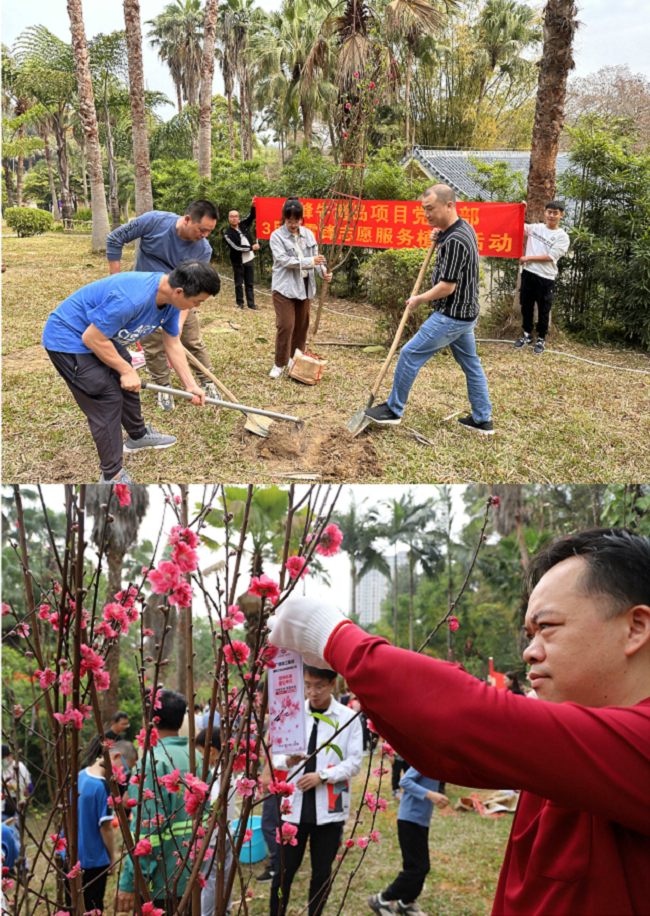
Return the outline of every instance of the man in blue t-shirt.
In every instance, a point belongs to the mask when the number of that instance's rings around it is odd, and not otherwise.
[[[111,275],[119,273],[123,247],[127,243],[140,239],[134,270],[170,273],[181,262],[190,258],[210,262],[212,250],[207,238],[214,229],[218,218],[217,206],[206,200],[197,200],[189,205],[184,216],[164,211],[148,211],[107,235],[106,253]],[[154,383],[166,387],[170,384],[170,369],[166,356],[161,330],[156,330],[141,341],[148,370]],[[182,345],[211,372],[212,367],[207,348],[202,339],[197,311],[192,309],[182,313],[179,325]],[[197,375],[199,383],[209,397],[219,397],[215,384],[198,370]],[[158,406],[165,410],[173,410],[173,396],[158,392]]]
[[[194,382],[180,339],[179,318],[184,311],[197,308],[206,298],[219,294],[220,281],[216,270],[202,260],[186,260],[170,273],[127,273],[105,278],[83,287],[69,297],[51,313],[45,325],[42,342],[58,372],[63,377],[88,421],[99,454],[101,471],[100,483],[131,483],[131,479],[123,468],[123,453],[148,448],[168,448],[176,442],[175,437],[163,435],[144,423],[139,395],[140,379],[132,364],[127,347],[161,327],[165,352],[186,390],[195,395],[190,403],[204,406],[206,393]],[[122,426],[128,435],[125,445],[122,436]]]

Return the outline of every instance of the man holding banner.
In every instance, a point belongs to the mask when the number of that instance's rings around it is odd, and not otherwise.
[[[366,410],[365,415],[376,423],[384,425],[399,425],[412,386],[420,370],[437,351],[449,346],[456,361],[465,373],[472,412],[458,420],[465,430],[488,436],[494,433],[486,378],[476,351],[474,332],[479,313],[479,251],[477,237],[473,227],[457,214],[455,192],[448,185],[436,184],[427,189],[423,195],[422,206],[429,226],[433,228],[431,238],[438,241],[437,254],[430,290],[406,301],[411,314],[421,303],[433,301],[435,310],[421,327],[415,337],[402,348],[394,376],[393,387],[388,401]]]

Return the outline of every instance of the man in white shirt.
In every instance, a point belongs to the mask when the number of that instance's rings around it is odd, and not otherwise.
[[[524,230],[527,240],[526,253],[520,260],[522,271],[520,291],[523,331],[522,336],[513,344],[516,350],[533,344],[533,328],[535,302],[538,308],[537,339],[534,349],[534,355],[541,355],[544,350],[552,305],[553,291],[558,271],[557,264],[560,258],[567,253],[570,243],[567,233],[559,227],[559,222],[564,214],[564,203],[555,199],[546,205],[544,223],[526,224]]]
[[[283,823],[297,826],[294,844],[284,842],[276,857],[280,866],[273,876],[270,903],[270,916],[287,913],[292,882],[300,866],[309,840],[312,871],[309,890],[308,916],[321,916],[326,903],[332,866],[341,841],[343,825],[350,811],[351,780],[361,769],[363,754],[362,728],[358,717],[336,737],[335,743],[342,753],[340,759],[332,746],[325,746],[314,757],[310,756],[332,736],[337,729],[355,716],[354,712],[334,699],[333,695],[337,674],[332,670],[304,665],[304,676],[308,721],[309,742],[306,766],[297,774],[305,755],[273,755],[273,771],[289,771],[286,781],[295,785],[295,792],[291,797],[291,812],[283,815]],[[313,713],[327,718],[319,720]]]

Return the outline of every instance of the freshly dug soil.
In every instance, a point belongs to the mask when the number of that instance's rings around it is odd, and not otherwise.
[[[352,438],[345,426],[323,427],[308,426],[305,440],[287,423],[272,423],[268,438],[263,439],[245,432],[244,447],[249,454],[253,452],[262,464],[273,475],[291,474],[301,472],[320,475],[325,480],[358,479],[381,476],[382,471],[373,442],[369,437]]]

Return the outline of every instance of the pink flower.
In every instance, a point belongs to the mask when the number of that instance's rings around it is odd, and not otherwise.
[[[380,833],[379,831],[375,829],[370,832],[369,837],[370,840],[375,843],[379,843],[380,841]]]
[[[342,132],[342,134],[343,138],[347,138],[348,136],[347,132]]]
[[[129,623],[126,610],[122,605],[115,603],[110,603],[104,607],[102,615],[104,621],[110,624],[112,620],[115,621],[122,633],[127,635],[129,628]]]
[[[152,790],[147,788],[145,790],[143,798],[146,801],[155,799],[155,794]]]
[[[196,551],[185,542],[179,541],[174,547],[172,554],[172,559],[178,566],[182,573],[187,573],[192,572],[196,570],[198,566],[198,555]]]
[[[352,848],[354,845],[354,840],[350,838],[351,839],[346,840],[346,847],[348,848]]]
[[[448,619],[448,624],[449,628],[453,631],[457,631],[460,625],[457,617],[452,615]]]
[[[138,805],[137,799],[133,798],[128,798],[125,803],[128,809],[129,808],[133,808]]]
[[[141,838],[135,846],[133,851],[134,855],[140,856],[147,855],[151,854],[152,850],[152,846],[151,841],[147,838]]]
[[[233,641],[231,645],[224,646],[224,654],[226,661],[230,664],[244,664],[248,659],[250,652],[249,648],[245,643],[238,641]]]
[[[110,675],[108,671],[103,670],[94,676],[94,682],[98,691],[108,690],[110,686]]]
[[[181,580],[174,589],[168,599],[169,605],[178,605],[178,607],[190,607],[193,593],[193,586],[184,580]]]
[[[190,548],[195,549],[198,545],[199,539],[196,533],[189,528],[184,528],[180,525],[176,525],[171,530],[168,540],[170,545],[175,545],[181,542],[187,544]]]
[[[65,696],[70,696],[72,692],[73,679],[74,677],[73,672],[69,671],[64,671],[59,675],[60,692]]]
[[[151,730],[149,742],[149,746],[152,748],[157,746],[159,737],[158,730],[154,727],[152,727]],[[137,737],[137,742],[140,748],[144,748],[146,733],[146,728],[142,728],[140,732]]]
[[[43,604],[40,608],[38,614],[38,618],[41,620],[48,620],[51,609],[50,605]],[[7,605],[3,604],[2,606],[3,610],[2,612],[2,616],[5,616],[5,614],[11,612]]]
[[[263,598],[268,598],[273,604],[277,603],[280,595],[278,584],[271,579],[267,575],[263,574],[259,577],[252,577],[248,593],[259,596]]]
[[[52,842],[54,846],[54,852],[59,853],[65,851],[67,843],[66,839],[56,834],[50,834],[49,837]]]
[[[29,624],[25,623],[19,623],[15,628],[15,633],[19,636],[26,639],[30,632],[30,628]]]
[[[389,756],[395,756],[395,751],[387,742],[383,742],[381,751],[382,755]]]
[[[318,544],[316,546],[316,550],[320,555],[328,557],[336,555],[339,551],[343,539],[343,535],[337,525],[332,523],[321,533]]]
[[[177,587],[180,579],[180,571],[178,566],[174,563],[167,561],[159,562],[158,569],[150,571],[147,577],[151,585],[152,591],[157,594],[162,594]]]
[[[232,605],[228,607],[228,611],[226,616],[222,621],[223,629],[228,630],[233,629],[235,626],[243,624],[245,620],[244,614],[239,610],[239,606]]]
[[[164,909],[160,908],[155,908],[155,905],[153,901],[150,901],[142,904],[142,912],[143,916],[163,916]]]
[[[120,507],[125,507],[130,505],[131,501],[131,494],[126,484],[116,484],[114,488],[115,494],[117,496]]]
[[[236,781],[236,788],[237,794],[243,797],[247,797],[252,796],[254,790],[257,784],[256,780],[243,777]]]
[[[163,785],[168,792],[172,793],[176,793],[180,791],[182,783],[181,782],[180,770],[176,767],[171,774],[167,774],[159,779],[159,783]]]
[[[297,556],[292,556],[287,559],[286,567],[292,580],[299,577],[303,580],[310,569],[305,568],[306,560],[305,558]]]
[[[290,799],[286,798],[282,800],[280,808],[280,813],[283,815],[290,815],[292,808],[292,804]]]
[[[90,717],[90,707],[80,703],[80,708],[76,709],[72,707],[72,703],[68,702],[65,713],[55,713],[54,716],[62,725],[71,724],[78,729],[83,728],[83,720]]]
[[[82,676],[90,672],[96,674],[100,672],[104,665],[104,660],[88,645],[82,644],[80,650],[82,657],[80,665],[80,675]]]
[[[354,78],[358,78],[359,76],[359,72],[356,72],[352,75],[354,75]]]
[[[207,784],[196,777],[192,777],[191,773],[185,773],[185,780],[187,787],[184,794],[184,805],[186,813],[193,816],[197,811],[204,800],[209,788]]]
[[[121,765],[117,767],[113,767],[113,774],[116,780],[120,784],[126,784],[127,778],[126,772],[124,766]]]
[[[109,638],[115,638],[118,634],[110,625],[107,621],[103,621],[95,627],[95,634],[103,636],[108,639]]]
[[[81,870],[81,866],[79,861],[77,861],[70,871],[65,876],[70,880],[74,880]]]
[[[287,783],[286,781],[275,778],[269,785],[268,790],[271,794],[276,794],[282,796],[291,796],[295,791],[295,787],[293,783]]]
[[[266,646],[261,651],[258,658],[258,662],[262,664],[265,668],[272,669],[276,667],[274,659],[279,651],[277,647],[271,646]]]
[[[51,668],[47,667],[43,671],[39,670],[35,671],[34,676],[39,679],[39,684],[42,689],[48,689],[57,679],[57,675]]]
[[[245,845],[251,841],[253,836],[253,830],[249,828],[247,828],[244,835],[243,845]]]
[[[345,104],[345,108],[346,110],[350,110],[351,109],[351,105],[349,102]]]
[[[365,849],[368,845],[369,841],[369,837],[365,836],[366,837],[358,837],[357,840],[357,846],[363,849]]]
[[[177,494],[174,498],[174,502],[178,505],[180,505],[182,500],[181,501],[181,497],[178,495]]]
[[[288,844],[294,846],[299,845],[296,836],[298,828],[295,824],[285,823],[282,826],[282,833],[280,836],[280,831],[276,827],[276,842],[286,845]]]
[[[1,608],[1,612],[2,610],[1,616],[3,617],[11,613],[13,613],[9,605],[2,603]],[[41,619],[45,619],[43,618],[41,617]],[[49,607],[48,610],[49,612]]]
[[[491,502],[494,507],[498,507],[500,503],[500,499],[498,496],[495,496],[491,497]]]
[[[371,89],[375,88],[375,84],[374,82],[370,82],[369,87]]]

